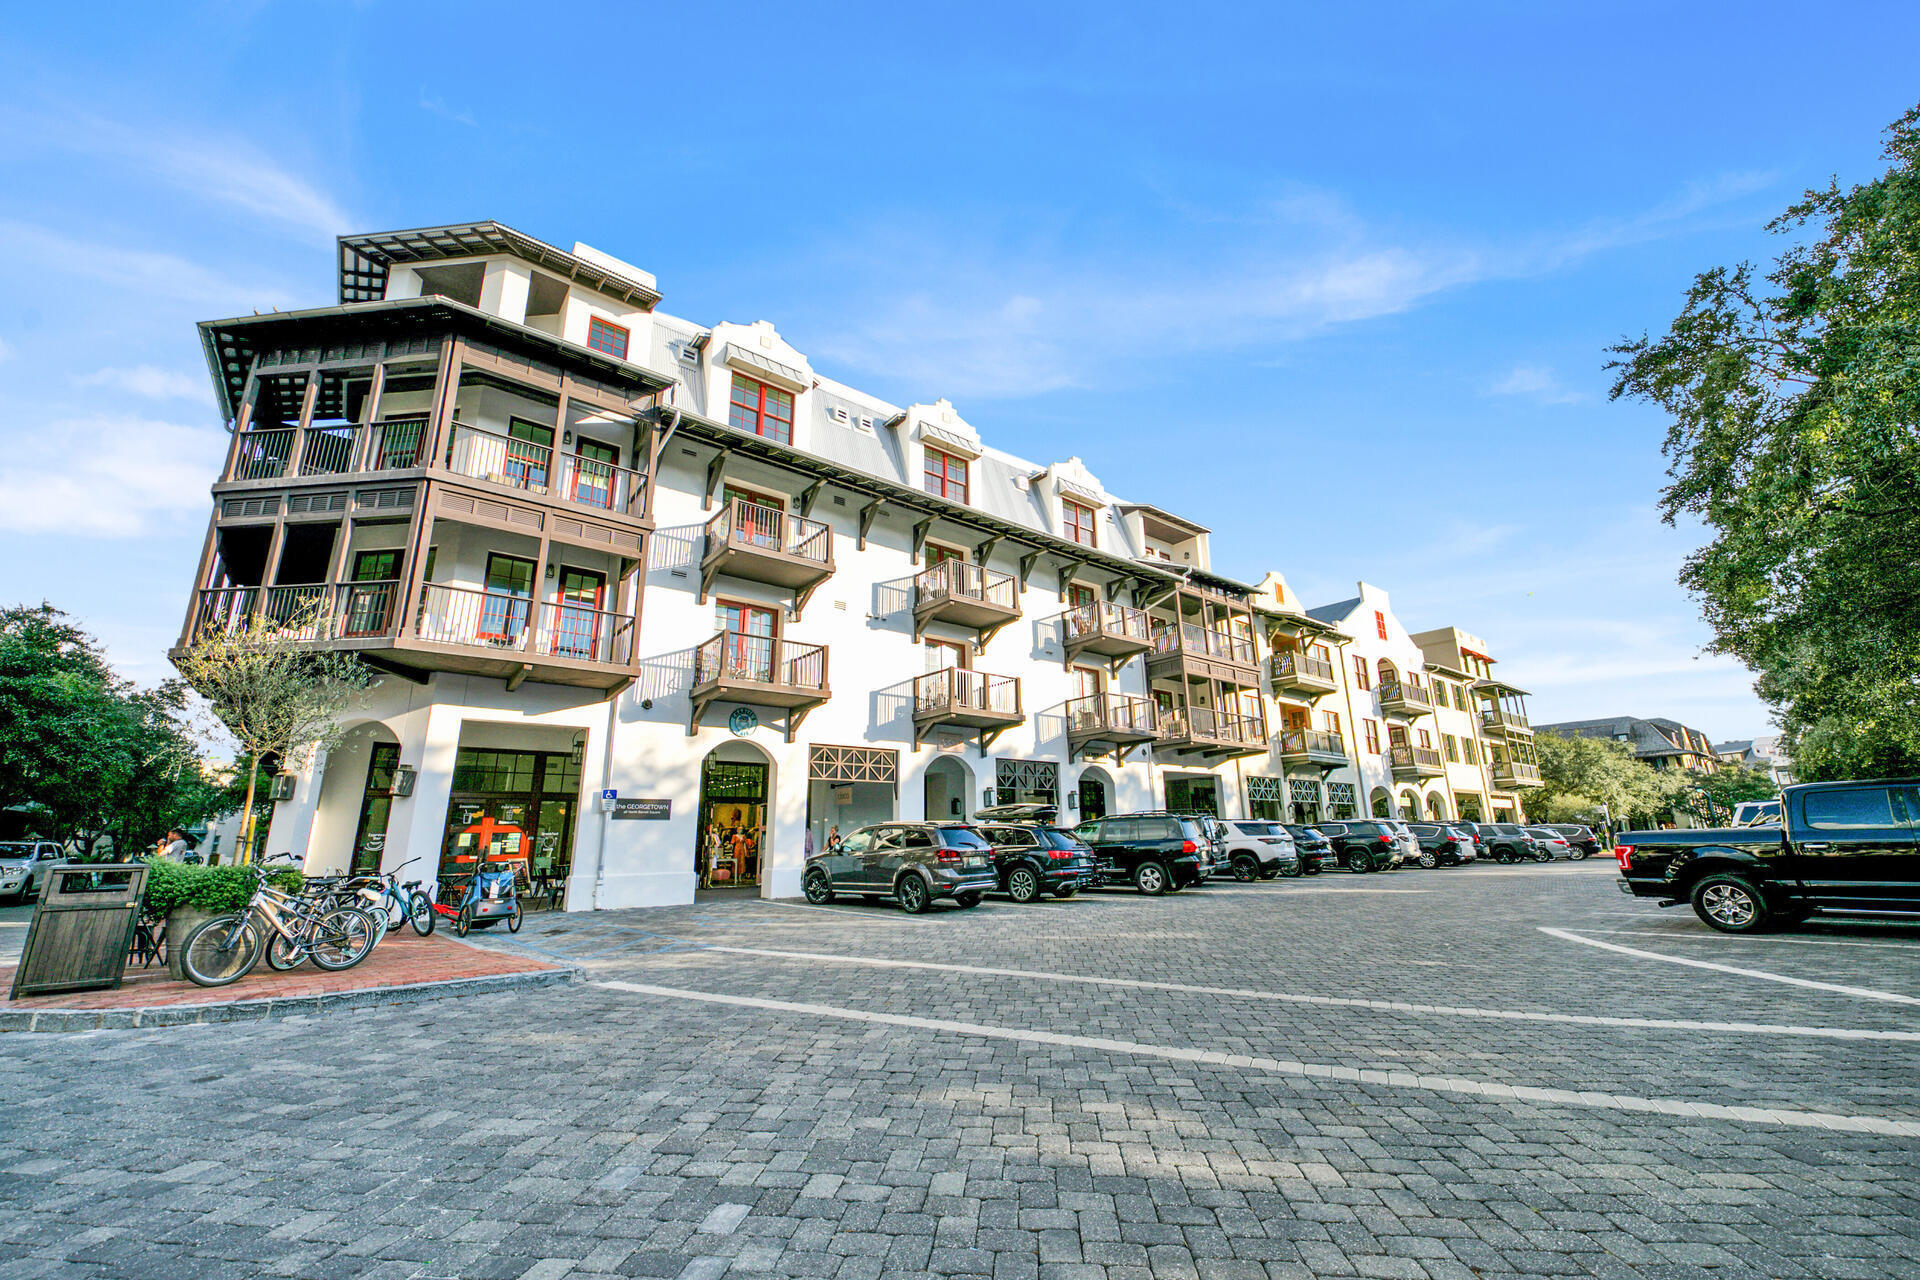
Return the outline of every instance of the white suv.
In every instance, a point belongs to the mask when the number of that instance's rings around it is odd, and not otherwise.
[[[46,872],[62,858],[60,845],[52,842],[0,842],[0,901],[10,900],[16,903],[36,900]]]

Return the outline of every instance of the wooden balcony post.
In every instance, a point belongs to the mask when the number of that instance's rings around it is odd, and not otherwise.
[[[179,646],[184,647],[193,641],[195,628],[201,605],[201,593],[209,587],[212,567],[216,552],[218,533],[218,506],[210,517],[185,620]]]
[[[221,474],[221,480],[234,480],[239,450],[244,435],[250,428],[253,405],[257,391],[257,378],[250,372],[243,393],[239,411],[234,422],[225,466]]]
[[[349,458],[348,473],[369,469],[370,454],[372,447],[372,427],[378,420],[386,375],[386,364],[382,362],[375,365],[367,397],[365,402],[353,455]]]
[[[432,470],[443,467],[450,424],[456,407],[461,361],[466,344],[450,335],[443,340],[428,421],[422,431],[422,455],[419,464]]]
[[[289,466],[284,478],[289,479],[297,478],[302,474],[304,465],[304,445],[315,410],[321,381],[320,371],[316,368],[309,370],[289,455]]]

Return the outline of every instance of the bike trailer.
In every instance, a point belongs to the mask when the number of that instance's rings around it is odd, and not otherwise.
[[[468,885],[466,895],[461,905],[469,912],[469,918],[475,922],[490,921],[512,917],[517,901],[515,874],[510,870],[481,870],[474,873]]]

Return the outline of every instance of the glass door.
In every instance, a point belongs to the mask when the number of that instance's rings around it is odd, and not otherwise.
[[[519,487],[542,491],[547,487],[552,451],[554,428],[513,418],[509,424],[503,467],[503,474],[509,482]]]
[[[392,601],[392,585],[398,582],[401,553],[398,549],[363,551],[356,555],[351,575],[354,584],[383,584],[378,586],[350,586],[346,588],[345,607],[342,611],[344,634],[351,636],[379,635],[385,630]]]
[[[573,501],[607,509],[613,506],[614,482],[620,454],[615,446],[592,440],[581,440],[576,447],[575,477],[570,496]]]
[[[604,599],[605,579],[604,574],[582,569],[563,569],[561,573],[551,651],[556,655],[591,660],[598,656],[598,643],[602,619],[600,611]]]
[[[726,659],[729,676],[761,683],[774,683],[774,655],[777,631],[777,612],[770,608],[721,601],[719,608],[725,633]]]
[[[526,624],[535,569],[533,561],[494,553],[488,557],[482,610],[478,633],[479,638],[505,644],[516,644]]]
[[[374,743],[372,747],[364,797],[351,855],[350,875],[378,874],[383,856],[392,801],[391,788],[398,763],[400,749],[398,744]]]

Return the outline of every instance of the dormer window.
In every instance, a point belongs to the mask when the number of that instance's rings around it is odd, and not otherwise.
[[[924,448],[924,467],[923,486],[926,492],[964,504],[968,502],[969,486],[969,465],[968,460],[929,446]]]
[[[784,444],[790,443],[794,413],[793,397],[791,393],[736,373],[733,377],[730,410],[730,425],[736,429],[762,436]]]
[[[1097,547],[1097,540],[1094,509],[1070,499],[1062,498],[1062,515],[1063,535],[1075,543],[1090,547]]]
[[[590,321],[588,335],[588,347],[619,360],[625,360],[628,352],[629,329],[594,316]]]

